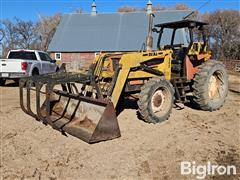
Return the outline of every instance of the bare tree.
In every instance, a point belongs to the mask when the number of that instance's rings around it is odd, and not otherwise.
[[[227,58],[240,59],[240,53],[239,55],[240,47],[240,27],[239,23],[240,15],[238,11],[230,10],[220,11],[222,10],[218,10],[215,12],[210,14],[206,12],[203,16],[203,20],[208,22],[209,23],[209,27],[208,32],[211,39],[210,39],[213,45],[214,50],[218,55],[221,58]]]
[[[84,8],[79,8],[75,10],[72,12],[82,14],[84,12],[83,9]]]
[[[4,32],[4,36],[2,40],[1,41],[2,49],[2,53],[3,57],[6,57],[7,53],[10,49],[15,49],[18,45],[16,39],[17,39],[17,35],[15,31],[15,24],[9,20],[3,20],[0,22],[1,24],[1,31]]]
[[[13,18],[15,19],[11,21],[7,19],[5,20],[0,21],[0,30],[4,33],[4,37],[1,41],[2,49],[2,53],[5,58],[7,53],[7,52],[12,49],[20,49],[18,48],[27,49],[37,49],[46,51],[51,40],[61,19],[61,15],[58,13],[53,16],[40,16],[40,18],[39,22],[35,23],[31,21],[24,21],[18,18]]]
[[[124,6],[117,9],[119,10],[116,11],[121,12],[140,12],[147,11],[147,8],[146,7],[144,8],[131,7],[127,5]],[[154,12],[162,10],[165,10],[166,8],[161,6],[160,4],[157,5],[152,7],[152,11]]]
[[[59,23],[61,19],[61,14],[59,13],[57,13],[53,16],[39,16],[40,19],[36,26],[37,28],[38,35],[40,36],[40,49],[46,51],[48,47],[48,46],[51,41]]]
[[[158,11],[171,9],[178,10],[189,10],[191,9],[188,5],[184,4],[180,3],[182,4],[176,4],[173,8],[161,6],[162,5],[158,4],[157,5],[152,7],[152,11],[154,12]],[[146,7],[144,8],[131,7],[131,6],[126,5],[122,7],[121,7],[116,11],[121,12],[130,12],[143,11],[147,11],[147,8]]]
[[[180,3],[181,4],[176,4],[174,8],[174,9],[179,10],[190,10],[190,7],[188,5]]]
[[[6,56],[7,52],[11,49],[15,49],[19,48],[28,49],[32,48],[36,43],[38,40],[37,34],[35,30],[35,24],[31,21],[24,21],[17,18],[15,18],[14,21],[6,20],[1,21],[1,29],[4,33],[5,36],[4,37],[1,42],[2,46],[3,56]]]
[[[18,48],[29,49],[30,49],[37,43],[38,39],[37,33],[36,32],[36,28],[35,24],[31,21],[24,21],[20,19],[16,18],[15,17],[16,23],[13,29],[15,34],[16,34],[15,38],[15,42],[17,42]]]
[[[157,5],[152,7],[152,11],[155,12],[159,11],[164,10],[167,8],[165,7],[164,7],[159,4],[157,4]],[[147,11],[147,7],[146,7],[141,10],[143,11]]]
[[[141,9],[135,7],[131,7],[126,5],[125,6],[118,8],[118,10],[116,11],[121,12],[132,12],[141,11]]]

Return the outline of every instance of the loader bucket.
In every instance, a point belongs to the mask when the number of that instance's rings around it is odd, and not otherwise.
[[[115,111],[113,104],[109,99],[97,99],[90,97],[84,96],[79,89],[81,83],[85,82],[86,78],[80,78],[84,75],[66,74],[66,76],[60,75],[59,76],[51,75],[36,79],[31,78],[20,81],[20,100],[21,106],[24,112],[38,120],[42,121],[45,124],[51,125],[55,129],[60,131],[64,134],[67,133],[80,139],[88,143],[94,143],[113,139],[121,136]],[[32,106],[29,105],[31,97],[30,93],[32,90],[36,91],[36,111],[32,110]],[[26,98],[24,98],[23,88],[25,90]]]

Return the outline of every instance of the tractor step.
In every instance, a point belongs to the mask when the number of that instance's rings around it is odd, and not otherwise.
[[[173,78],[171,81],[173,85],[175,90],[176,102],[185,104],[185,103],[189,102],[186,97],[186,91],[189,91],[190,90],[189,83],[190,81],[185,78]]]

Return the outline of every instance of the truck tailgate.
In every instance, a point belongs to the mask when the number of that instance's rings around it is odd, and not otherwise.
[[[0,73],[4,73],[7,72],[5,73],[18,72],[25,72],[22,69],[22,65],[20,64],[24,61],[23,60],[15,59],[1,59],[0,62]]]

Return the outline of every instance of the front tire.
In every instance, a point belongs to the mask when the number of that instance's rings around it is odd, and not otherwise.
[[[4,86],[6,82],[6,80],[4,79],[0,79],[0,86]]]
[[[174,96],[174,90],[172,84],[168,81],[162,78],[153,78],[143,85],[143,86],[140,93],[138,103],[139,108],[139,112],[144,121],[151,123],[159,123],[168,119],[170,115],[173,106]]]
[[[210,60],[200,65],[199,69],[194,78],[193,89],[194,100],[199,106],[202,110],[214,111],[220,109],[223,105],[225,101],[228,91],[228,76],[226,70],[224,66],[221,62],[214,60]]]

